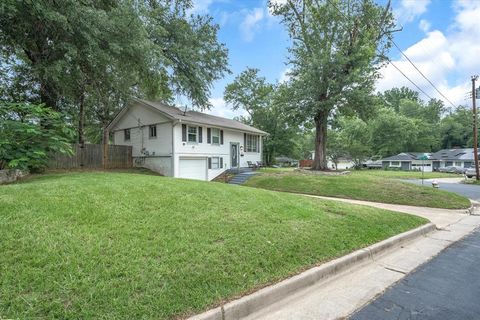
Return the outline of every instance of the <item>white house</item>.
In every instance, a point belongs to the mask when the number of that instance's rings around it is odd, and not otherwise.
[[[113,134],[114,144],[132,146],[135,165],[145,167],[167,176],[203,180],[212,180],[226,170],[233,168],[247,167],[249,162],[254,163],[262,160],[263,137],[268,133],[234,120],[223,118],[194,111],[184,111],[160,102],[154,102],[138,99],[134,101],[119,112],[107,127]]]

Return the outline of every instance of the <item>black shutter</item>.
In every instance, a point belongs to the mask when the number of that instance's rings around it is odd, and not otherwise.
[[[260,147],[261,137],[259,134],[257,141],[257,153],[260,153]]]
[[[198,142],[201,143],[203,142],[203,129],[202,127],[198,127]]]
[[[182,124],[182,141],[186,142],[187,140],[187,128],[186,124]]]
[[[223,168],[223,157],[220,157],[220,168]]]
[[[220,130],[220,144],[224,145],[222,144],[224,144],[224,139],[223,130]]]
[[[244,134],[244,152],[247,152],[247,143],[246,142],[247,138],[247,134],[245,132]]]
[[[210,156],[208,159],[208,169],[211,169],[212,167],[212,162]]]
[[[211,128],[207,128],[207,143],[209,143],[210,145],[211,141]]]

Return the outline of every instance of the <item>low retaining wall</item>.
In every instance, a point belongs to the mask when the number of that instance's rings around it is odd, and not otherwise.
[[[0,170],[0,184],[2,184],[14,182],[27,175],[27,173],[17,169],[8,169],[4,170]]]

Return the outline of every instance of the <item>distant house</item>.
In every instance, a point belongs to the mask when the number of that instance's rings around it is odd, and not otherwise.
[[[381,160],[383,168],[392,168],[402,170],[420,170],[426,172],[431,172],[433,167],[430,153],[424,153],[411,152],[407,153],[402,153],[392,156],[385,158]],[[420,159],[427,156],[428,160],[422,160]]]
[[[113,133],[114,144],[132,146],[135,165],[145,167],[167,176],[203,180],[211,180],[230,168],[248,167],[248,162],[254,163],[262,160],[263,138],[267,133],[261,130],[234,120],[223,118],[194,111],[184,111],[162,103],[136,99],[120,111],[107,128]]]
[[[345,170],[354,168],[355,164],[351,159],[347,158],[340,158],[337,160],[337,164],[330,160],[328,160],[327,165],[329,169],[340,170]]]
[[[466,168],[473,167],[474,163],[474,148],[467,148],[465,149],[443,149],[436,152],[431,155],[433,170],[443,167],[453,166]]]
[[[342,157],[338,159],[337,167],[334,162],[329,159],[327,162],[327,166],[329,169],[338,170],[343,170],[350,169],[354,168],[355,164],[351,159]],[[315,152],[316,151],[311,151],[310,154],[310,160],[314,160]]]

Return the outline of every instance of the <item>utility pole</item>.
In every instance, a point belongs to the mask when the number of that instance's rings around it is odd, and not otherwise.
[[[478,159],[478,137],[477,120],[476,99],[476,93],[475,82],[478,78],[478,75],[476,75],[471,77],[472,83],[472,100],[473,122],[473,136],[474,158],[474,162],[476,173],[476,181],[480,180],[479,164]]]

